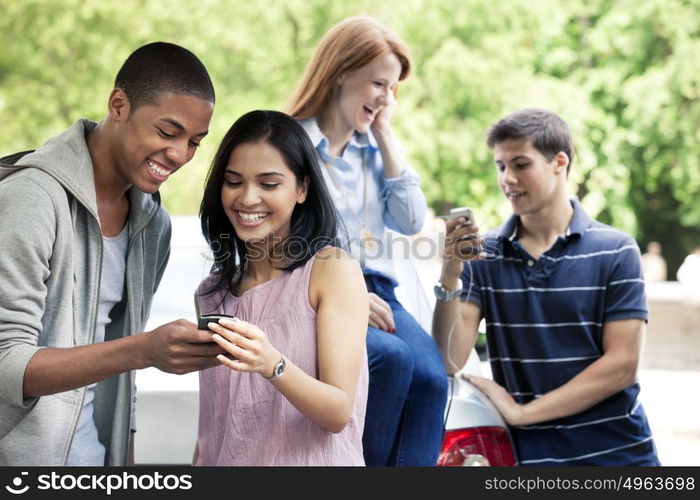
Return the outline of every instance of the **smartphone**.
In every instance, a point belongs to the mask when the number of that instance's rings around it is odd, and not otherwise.
[[[472,209],[469,207],[459,207],[450,209],[449,214],[449,219],[455,219],[463,216],[466,220],[466,225],[474,225],[475,221]]]
[[[217,323],[219,319],[233,319],[233,316],[224,314],[207,314],[199,317],[197,323],[198,329],[203,330],[208,330],[208,323],[212,322]]]
[[[460,207],[456,208],[450,209],[449,214],[449,218],[452,220],[456,219],[460,217],[465,217],[466,223],[458,225],[455,229],[459,227],[466,226],[470,226],[475,225],[475,221],[473,212],[470,207]],[[475,236],[462,236],[456,241],[463,241],[472,240]]]

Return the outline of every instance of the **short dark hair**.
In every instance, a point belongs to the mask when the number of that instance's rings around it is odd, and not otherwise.
[[[201,230],[215,257],[214,270],[215,278],[210,289],[202,291],[205,295],[227,288],[240,282],[244,264],[249,257],[247,245],[237,235],[222,206],[221,193],[229,158],[234,149],[243,144],[264,142],[272,146],[279,152],[288,168],[293,172],[298,184],[309,178],[306,200],[295,206],[291,216],[290,234],[273,249],[276,256],[281,256],[288,264],[280,269],[289,271],[304,264],[322,248],[328,245],[339,246],[337,236],[340,220],[320,169],[315,149],[303,127],[294,119],[282,112],[266,110],[256,110],[245,114],[235,121],[222,140],[208,173],[200,209]]]
[[[569,158],[568,172],[573,161],[574,147],[571,133],[567,124],[561,117],[548,110],[528,108],[513,112],[500,120],[490,128],[487,138],[487,146],[492,149],[497,144],[509,140],[530,140],[535,148],[550,161],[560,152],[566,153]]]
[[[117,74],[115,81],[115,87],[121,88],[128,97],[132,110],[143,105],[156,103],[163,93],[185,94],[199,98],[212,103],[215,103],[215,94],[212,82],[204,65],[192,52],[175,44],[164,42],[153,42],[136,49],[126,60]]]

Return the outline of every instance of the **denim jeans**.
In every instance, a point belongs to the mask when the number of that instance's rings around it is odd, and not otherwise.
[[[428,466],[436,464],[442,439],[444,412],[447,396],[447,377],[439,350],[432,339],[396,299],[393,286],[388,279],[371,275],[365,275],[368,291],[376,294],[391,306],[396,327],[395,335],[369,326],[367,333],[367,347],[369,366],[369,381],[368,398],[363,439],[364,456],[367,466]]]

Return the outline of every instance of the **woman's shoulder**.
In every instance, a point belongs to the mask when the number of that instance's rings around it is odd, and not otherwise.
[[[311,286],[325,285],[335,288],[339,286],[345,286],[347,281],[354,281],[358,279],[362,279],[362,272],[358,261],[350,254],[341,248],[332,246],[328,246],[318,251],[313,258],[313,267],[311,273]]]
[[[359,270],[359,264],[355,258],[348,252],[339,247],[333,246],[326,246],[318,251],[313,257],[314,267],[323,267],[344,266],[356,266]]]

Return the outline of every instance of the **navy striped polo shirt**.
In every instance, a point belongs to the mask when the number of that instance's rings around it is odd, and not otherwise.
[[[567,234],[559,237],[552,247],[537,259],[532,258],[517,240],[518,216],[513,216],[492,234],[486,235],[485,249],[494,256],[486,260],[466,263],[461,277],[463,286],[461,298],[478,304],[486,323],[488,352],[494,380],[505,388],[517,402],[524,404],[563,385],[603,355],[602,344],[603,326],[606,322],[634,318],[648,321],[648,316],[639,248],[634,240],[624,233],[590,218],[576,200],[571,200],[574,212]],[[578,414],[529,426],[511,427],[520,465],[607,465],[612,466],[659,465],[646,415],[638,401],[639,383],[635,384]]]

